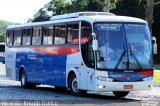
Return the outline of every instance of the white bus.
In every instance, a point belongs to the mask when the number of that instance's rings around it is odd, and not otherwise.
[[[50,19],[50,21],[33,23],[30,23],[22,25],[12,25],[7,28],[6,43],[6,76],[14,80],[18,80],[21,81],[21,87],[35,87],[40,84],[52,85],[57,88],[62,87],[69,88],[71,94],[77,95],[85,93],[88,91],[99,92],[103,92],[112,91],[116,97],[123,97],[127,95],[130,91],[145,90],[150,89],[153,82],[153,70],[152,47],[151,36],[148,27],[147,22],[141,19],[130,17],[121,16],[117,16],[111,13],[99,12],[77,12],[79,13],[74,13],[55,16]],[[156,42],[154,46],[156,49]]]

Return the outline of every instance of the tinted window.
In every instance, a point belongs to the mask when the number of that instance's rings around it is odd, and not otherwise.
[[[62,26],[56,26],[55,29],[54,44],[56,45],[61,44],[65,44],[65,40],[66,30],[66,26],[64,25],[60,25]]]
[[[68,30],[67,35],[67,43],[70,44],[78,44],[78,40],[79,30],[79,24],[70,24],[69,23],[68,28],[67,32]]]
[[[90,24],[85,22],[82,22],[81,29],[81,35],[82,39],[84,37],[90,36],[92,31],[91,32],[92,29]]]
[[[21,44],[21,40],[22,30],[14,30],[14,36],[13,45],[16,46],[20,46]]]
[[[47,26],[49,27],[44,27],[43,30],[43,45],[51,45],[53,41],[53,27],[51,26]]]
[[[7,44],[8,46],[12,46],[13,35],[13,31],[7,31],[6,40],[7,40]]]
[[[25,46],[30,45],[30,41],[31,33],[31,29],[23,29],[23,41],[22,45]]]
[[[33,32],[32,41],[32,45],[40,45],[42,40],[42,28],[40,28],[36,27],[38,28],[33,28]]]

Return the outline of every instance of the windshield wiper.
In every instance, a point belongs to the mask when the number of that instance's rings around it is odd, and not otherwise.
[[[122,60],[126,53],[126,50],[124,50],[121,55],[114,69],[118,69],[119,66]]]
[[[133,57],[137,63],[141,70],[142,69],[143,69],[140,63],[134,53],[131,49],[131,44],[129,43],[128,42],[129,46],[129,51],[131,56],[133,56]]]
[[[132,55],[130,56],[134,56],[133,57],[137,63],[141,70],[142,69],[143,69],[140,63],[134,53],[131,49],[131,44],[129,43],[128,42],[129,46],[129,50],[128,49],[123,51],[114,69],[118,69],[119,66],[127,51],[129,51],[129,53]],[[130,64],[130,60],[129,59],[126,63],[129,65]]]
[[[124,49],[116,65],[114,69],[118,69],[119,66],[125,55],[127,51],[124,44],[123,43],[123,47]]]

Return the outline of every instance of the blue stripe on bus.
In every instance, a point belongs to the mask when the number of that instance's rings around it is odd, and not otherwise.
[[[42,54],[35,52],[19,52],[21,53],[17,53],[17,57],[18,61],[16,63],[16,69],[18,69],[17,72],[17,78],[18,76],[18,71],[21,66],[24,66],[27,76],[27,80],[30,82],[41,84],[43,84],[59,86],[65,87],[66,85],[66,64],[67,56],[48,56],[44,54]]]

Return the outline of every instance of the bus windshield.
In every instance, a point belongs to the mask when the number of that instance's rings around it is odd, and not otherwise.
[[[102,69],[152,69],[153,66],[152,61],[152,44],[151,42],[149,30],[147,25],[143,24],[116,24],[100,23],[96,23],[98,24],[94,24],[94,30],[96,34],[99,46],[99,50],[97,53],[97,68]]]

